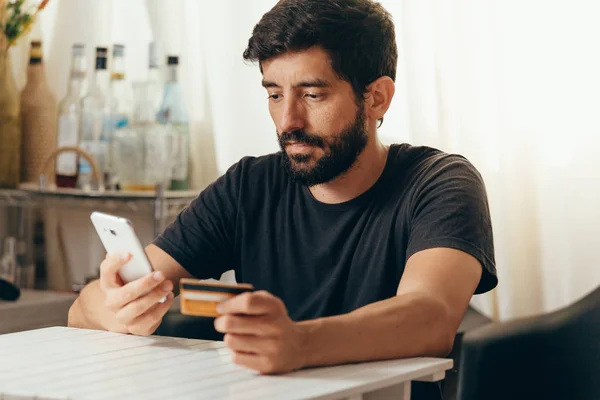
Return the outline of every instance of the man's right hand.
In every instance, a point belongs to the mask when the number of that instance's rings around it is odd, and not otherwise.
[[[165,278],[162,272],[156,271],[140,279],[124,284],[120,278],[118,272],[121,267],[129,261],[131,254],[107,256],[101,264],[100,271],[100,287],[104,294],[106,309],[113,314],[120,327],[113,327],[109,330],[143,336],[151,335],[158,327],[173,301],[173,283]],[[164,303],[158,302],[164,297],[168,297]]]

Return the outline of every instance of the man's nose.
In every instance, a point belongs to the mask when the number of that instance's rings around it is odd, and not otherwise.
[[[293,99],[284,99],[283,111],[281,115],[280,126],[280,132],[292,132],[298,130],[302,130],[304,127],[304,113],[302,107],[299,102]]]

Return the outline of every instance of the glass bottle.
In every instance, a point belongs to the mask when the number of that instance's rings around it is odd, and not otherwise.
[[[167,126],[156,122],[156,109],[151,82],[134,82],[133,87],[136,101],[133,117],[129,125],[115,132],[113,149],[114,153],[115,171],[118,176],[121,189],[128,191],[154,191],[158,183],[166,186],[170,183],[172,168],[172,136],[168,131]]]
[[[97,163],[102,182],[98,182],[98,188],[103,190],[107,165],[107,159],[110,140],[110,107],[108,99],[109,77],[107,69],[107,47],[96,47],[95,70],[88,94],[81,100],[80,147],[92,155]],[[91,166],[84,158],[80,156],[78,166],[79,173],[78,180],[78,187],[84,190],[91,190],[92,172]]]
[[[189,185],[188,172],[189,150],[189,128],[187,112],[180,83],[178,81],[178,70],[179,58],[176,56],[167,56],[167,75],[162,97],[161,105],[158,114],[158,121],[166,125],[169,133],[173,136],[173,167],[170,190],[187,190]]]
[[[126,80],[125,65],[125,45],[115,44],[113,48],[113,52],[112,69],[110,77],[110,93],[112,126],[115,130],[128,125],[133,109],[133,96],[129,82]]]
[[[31,41],[29,64],[27,68],[27,82],[21,93],[21,116],[22,138],[21,157],[22,165],[21,180],[25,182],[38,182],[45,163],[56,147],[56,133],[57,104],[56,99],[50,90],[46,82],[42,54],[42,41]]]
[[[112,68],[110,78],[110,114],[111,118],[108,135],[110,144],[107,162],[107,180],[106,184],[111,187],[115,187],[118,181],[118,176],[116,176],[114,169],[113,149],[112,142],[115,132],[128,126],[133,113],[134,101],[130,83],[126,80],[125,63],[125,46],[120,44],[114,44],[113,51]]]
[[[155,99],[154,106],[157,111],[160,106],[160,100],[161,79],[159,62],[158,51],[157,47],[156,42],[151,42],[149,45],[148,70],[148,82],[150,95]]]
[[[13,237],[10,236],[5,238],[3,252],[0,258],[0,277],[5,280],[14,284],[16,281],[17,263],[16,256],[16,246],[17,240]]]
[[[82,44],[73,44],[72,51],[71,67],[67,95],[60,101],[58,112],[58,147],[71,146],[78,146],[80,139],[81,102],[83,91],[84,83],[87,73],[87,65],[85,57],[85,46]],[[58,187],[69,188],[75,188],[77,183],[78,173],[77,162],[78,156],[74,153],[62,153],[57,157],[56,166],[56,183]]]

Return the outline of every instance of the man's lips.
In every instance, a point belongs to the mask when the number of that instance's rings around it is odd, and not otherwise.
[[[305,152],[310,150],[314,148],[316,146],[310,144],[295,142],[289,142],[289,143],[285,145],[286,151],[287,150],[293,153],[301,152]]]

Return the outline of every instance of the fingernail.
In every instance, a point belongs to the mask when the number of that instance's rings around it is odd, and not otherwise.
[[[224,311],[224,306],[220,304],[219,303],[216,307],[216,311],[219,313],[223,313],[225,310]]]
[[[161,272],[159,271],[157,271],[153,273],[153,278],[157,281],[161,281],[163,278],[163,276]]]
[[[174,293],[170,292],[167,296],[168,299],[170,300],[174,298]]]
[[[170,281],[165,281],[166,282],[162,283],[161,288],[163,291],[170,291],[172,289]]]
[[[129,253],[123,253],[120,255],[120,259],[124,261],[128,260],[129,258]]]

